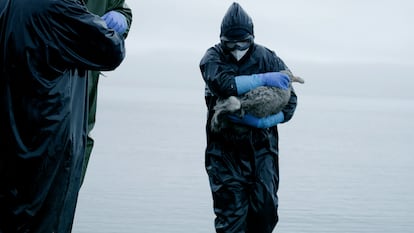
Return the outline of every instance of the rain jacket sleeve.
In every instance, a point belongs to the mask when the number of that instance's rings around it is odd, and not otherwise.
[[[237,96],[237,89],[235,81],[235,77],[237,76],[237,67],[232,65],[227,62],[224,62],[223,56],[225,56],[221,48],[217,45],[207,50],[207,51],[200,63],[200,69],[204,80],[209,90],[214,95],[222,98],[226,98],[230,96]]]
[[[287,104],[282,110],[282,111],[284,114],[284,120],[282,123],[288,122],[293,116],[296,109],[297,103],[297,96],[294,90],[293,85],[291,88],[291,95],[289,100]],[[290,71],[290,70],[288,67],[281,58],[277,56],[273,51],[272,53],[273,59],[275,63],[275,67],[277,67],[277,71],[285,70]]]
[[[45,34],[52,33],[49,37],[43,38],[48,42],[49,61],[51,66],[59,70],[70,68],[76,68],[96,70],[113,70],[121,63],[125,55],[124,46],[124,42],[114,30],[108,30],[105,22],[98,16],[90,14],[85,6],[79,7],[80,2],[68,0],[63,0],[50,7],[50,14],[41,18],[44,23],[44,27],[39,26],[38,30],[46,28]],[[60,20],[49,20],[45,17],[52,17]],[[64,59],[53,59],[57,57],[61,57]],[[48,29],[53,27],[53,30]]]

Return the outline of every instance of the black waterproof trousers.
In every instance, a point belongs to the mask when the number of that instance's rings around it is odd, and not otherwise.
[[[206,167],[209,179],[214,202],[214,211],[216,215],[215,224],[217,233],[271,233],[276,225],[278,220],[277,207],[278,209],[278,199],[277,194],[279,178],[279,171],[277,146],[273,142],[277,141],[277,132],[272,134],[272,129],[265,130],[253,130],[249,134],[236,139],[224,136],[216,143],[213,142],[208,145],[206,151]]]

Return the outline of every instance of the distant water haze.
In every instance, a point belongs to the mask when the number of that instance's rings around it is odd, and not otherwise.
[[[299,102],[294,118],[288,123],[280,125],[280,221],[275,232],[303,233],[355,233],[390,232],[405,233],[414,232],[414,189],[412,183],[414,178],[412,148],[414,136],[414,95],[411,89],[414,85],[412,68],[404,65],[326,63],[293,61],[286,61],[296,75],[303,77],[307,81],[303,85],[295,84]],[[119,233],[158,232],[173,233],[214,232],[212,201],[204,161],[206,108],[204,102],[204,84],[198,70],[198,62],[201,55],[195,52],[173,60],[174,53],[164,56],[147,56],[132,53],[117,71],[108,73],[101,79],[99,96],[98,117],[96,128],[93,132],[96,142],[86,180],[80,193],[73,233]]]
[[[414,159],[412,148],[414,141],[414,46],[414,34],[412,29],[414,2],[409,0],[374,0],[303,1],[241,0],[238,1],[253,18],[256,42],[275,50],[295,74],[305,79],[305,85],[294,84],[299,103],[292,121],[279,126],[280,142],[280,156],[279,221],[275,233],[414,233]],[[97,122],[93,133],[95,144],[85,182],[80,192],[73,233],[214,233],[214,216],[211,195],[204,163],[206,107],[204,101],[204,84],[199,71],[198,64],[206,49],[219,41],[219,30],[222,17],[232,2],[220,0],[202,1],[166,0],[161,3],[154,1],[132,1],[128,3],[134,10],[134,23],[127,41],[127,58],[115,72],[105,72],[100,81]]]

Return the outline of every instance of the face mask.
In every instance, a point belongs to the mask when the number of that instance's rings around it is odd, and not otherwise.
[[[250,49],[248,48],[244,50],[236,50],[238,49],[231,51],[231,53],[235,58],[238,61],[240,61],[247,52]]]

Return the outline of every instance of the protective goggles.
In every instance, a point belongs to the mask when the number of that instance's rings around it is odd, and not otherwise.
[[[234,50],[244,50],[250,47],[253,42],[253,36],[249,35],[247,38],[240,40],[234,41],[236,40],[227,40],[225,37],[221,38],[221,42],[224,47],[225,48],[231,51]]]

